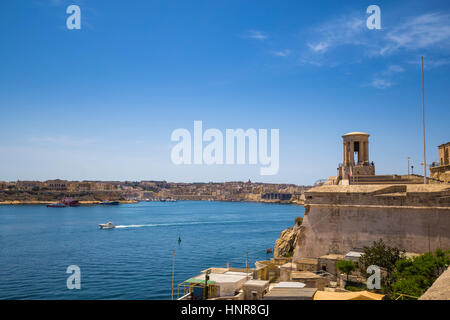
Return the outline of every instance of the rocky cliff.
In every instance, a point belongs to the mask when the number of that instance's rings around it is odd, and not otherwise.
[[[274,258],[288,257],[292,257],[294,253],[294,250],[296,246],[297,240],[299,236],[301,227],[296,223],[294,227],[288,228],[282,231],[279,239],[275,241],[274,252]]]

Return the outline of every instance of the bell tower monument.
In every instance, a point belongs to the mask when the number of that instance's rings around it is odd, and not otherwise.
[[[342,136],[343,140],[343,163],[339,165],[338,174],[341,181],[349,181],[351,177],[362,176],[375,175],[375,167],[373,162],[369,162],[369,143],[368,139],[370,135],[362,132],[351,132]]]

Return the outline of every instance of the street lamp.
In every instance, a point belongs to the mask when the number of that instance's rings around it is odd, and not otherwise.
[[[410,175],[410,157],[408,157],[408,178]]]

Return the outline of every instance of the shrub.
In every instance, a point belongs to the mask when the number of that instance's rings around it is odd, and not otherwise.
[[[351,272],[355,270],[356,270],[356,263],[352,261],[346,260],[342,260],[337,262],[336,266],[338,270],[346,274],[347,281],[348,281],[348,277]]]
[[[427,253],[411,259],[405,259],[399,260],[396,264],[396,270],[393,275],[392,292],[397,296],[401,294],[419,297],[424,293],[450,264],[450,250],[444,251],[438,248],[436,251]]]
[[[396,264],[399,260],[404,259],[404,252],[394,247],[390,247],[385,244],[381,238],[379,241],[373,242],[373,246],[363,248],[364,254],[360,257],[359,262],[359,266],[361,273],[366,274],[367,268],[371,265],[375,265],[383,269],[386,273],[386,277],[382,278],[382,283],[386,290],[390,291],[392,281],[391,277],[392,273],[396,268]]]
[[[299,226],[302,224],[303,218],[299,216],[295,218],[295,224]]]

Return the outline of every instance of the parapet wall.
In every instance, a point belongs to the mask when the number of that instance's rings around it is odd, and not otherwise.
[[[381,238],[389,245],[411,252],[422,253],[439,248],[450,249],[450,187],[437,185],[368,185],[354,186],[323,186],[312,189],[306,193],[306,210],[295,250],[293,259],[308,257],[318,257],[329,253],[345,254],[353,248],[367,246]]]

